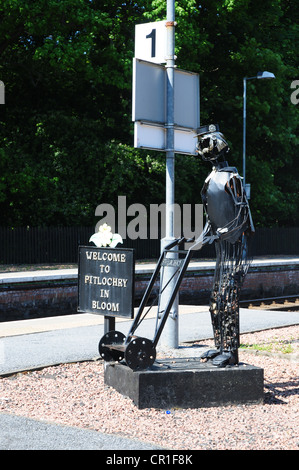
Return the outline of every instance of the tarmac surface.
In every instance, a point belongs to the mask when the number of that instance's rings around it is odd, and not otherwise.
[[[86,313],[64,316],[7,322],[0,324],[0,376],[8,375],[19,372],[64,363],[93,360],[99,357],[98,344],[104,333],[104,316]],[[196,306],[180,305],[179,310],[179,344],[192,342],[213,337],[210,315],[207,306]],[[240,308],[240,333],[262,330],[272,328],[299,324],[299,312],[294,312],[246,309]],[[148,315],[152,318],[144,319],[136,334],[152,339],[151,333],[154,329],[156,320],[155,315]],[[127,335],[133,320],[116,318],[116,329]],[[162,344],[161,349],[165,348],[162,335],[161,340]]]
[[[80,314],[0,323],[0,377],[28,370],[32,370],[63,363],[93,360],[99,358],[98,344],[104,333],[104,316],[87,314]],[[113,450],[117,451],[128,450],[141,450],[160,451],[157,447],[134,440],[103,434],[98,432],[71,427],[0,413],[0,450]],[[177,351],[179,355],[190,354],[190,348],[184,346],[188,343],[213,337],[210,317],[207,306],[201,306],[179,305],[179,341],[180,345]],[[244,309],[240,308],[240,332],[244,333],[299,324],[299,312],[274,311],[255,309]],[[143,321],[137,334],[151,339],[150,332],[156,321],[154,313]],[[126,334],[129,330],[133,320],[116,318],[116,329]]]

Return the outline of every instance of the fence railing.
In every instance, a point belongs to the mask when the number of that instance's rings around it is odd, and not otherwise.
[[[94,227],[18,227],[14,228],[0,227],[0,264],[33,264],[56,263],[78,263],[78,245],[95,246],[89,243],[89,238],[94,232]],[[258,228],[252,242],[252,251],[254,256],[285,255],[299,255],[299,227],[289,228]],[[158,258],[160,251],[160,240],[144,240],[140,239],[134,240],[126,239],[120,247],[135,248],[135,260]],[[197,252],[196,258],[215,258],[214,245],[210,245]]]

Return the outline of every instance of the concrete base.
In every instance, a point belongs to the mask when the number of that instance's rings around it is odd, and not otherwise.
[[[143,371],[132,371],[127,365],[120,363],[105,363],[104,381],[123,395],[129,397],[139,409],[146,408],[162,408],[167,409],[175,407],[186,408],[214,407],[219,406],[245,404],[258,404],[263,402],[263,369],[242,363],[237,366],[218,368],[209,363],[202,363],[199,358],[180,358],[176,359],[163,359],[155,362],[150,369]]]

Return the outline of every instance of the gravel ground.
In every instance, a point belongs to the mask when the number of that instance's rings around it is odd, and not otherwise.
[[[299,409],[298,388],[299,384],[298,367],[298,351],[299,325],[255,333],[241,335],[241,343],[247,346],[239,351],[240,361],[263,368],[265,393],[264,403],[259,405],[245,405],[210,408],[164,410],[151,408],[140,410],[130,400],[104,384],[103,375],[103,363],[99,361],[68,364],[45,368],[42,370],[24,373],[0,379],[0,412],[9,413],[54,423],[74,426],[135,439],[174,450],[299,450],[299,436],[298,427]],[[208,345],[207,341],[198,344]]]

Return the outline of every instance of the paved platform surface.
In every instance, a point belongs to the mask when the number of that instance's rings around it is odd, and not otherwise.
[[[0,413],[0,450],[93,450],[105,451],[109,450],[115,452],[124,450],[128,451],[145,450],[149,451],[159,449],[159,447],[136,440],[125,438],[115,435],[109,435],[95,431],[82,429],[75,427],[59,425],[8,414]]]
[[[62,363],[90,360],[99,357],[98,344],[104,333],[104,320],[103,316],[85,313],[72,315],[0,323],[0,375],[4,375],[25,370]],[[180,305],[179,310],[179,344],[213,337],[209,311],[207,306],[196,306]],[[299,324],[299,312],[293,312],[247,309],[240,308],[240,333]],[[151,339],[154,333],[155,321],[155,311],[141,323],[137,332],[138,336],[144,336]],[[127,334],[133,320],[121,319],[117,318],[115,329]]]

